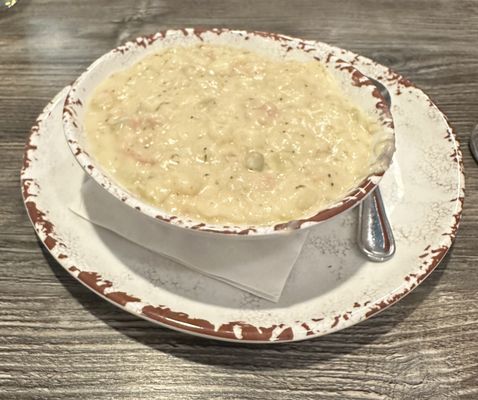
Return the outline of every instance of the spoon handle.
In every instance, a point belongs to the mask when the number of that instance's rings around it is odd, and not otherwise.
[[[469,143],[470,149],[474,158],[478,163],[478,126],[477,124],[472,132]]]
[[[395,251],[395,242],[392,230],[386,214],[381,194],[378,186],[372,193],[363,200],[359,206],[358,246],[362,253],[366,255],[371,261],[380,262],[386,261],[394,255]]]

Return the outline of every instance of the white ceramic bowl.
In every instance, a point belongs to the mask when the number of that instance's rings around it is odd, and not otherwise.
[[[236,235],[259,236],[295,231],[309,227],[329,219],[356,205],[373,190],[390,164],[394,149],[394,132],[391,114],[380,92],[368,78],[350,64],[338,58],[321,54],[316,42],[298,39],[271,33],[238,31],[223,29],[200,30],[196,29],[170,30],[139,38],[116,48],[96,60],[73,84],[65,102],[63,113],[63,127],[70,148],[83,169],[106,190],[124,203],[149,216],[172,225],[198,231]],[[389,144],[379,156],[383,169],[369,176],[343,198],[325,209],[318,210],[305,218],[267,226],[243,225],[244,226],[211,224],[171,214],[159,208],[144,202],[118,184],[99,164],[88,150],[88,145],[83,126],[83,119],[86,111],[84,106],[98,84],[113,73],[131,66],[147,55],[166,47],[197,44],[201,42],[234,46],[247,49],[279,58],[294,59],[304,61],[316,60],[322,63],[336,79],[345,94],[368,114],[379,120]]]

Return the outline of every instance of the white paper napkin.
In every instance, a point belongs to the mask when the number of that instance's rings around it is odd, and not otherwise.
[[[307,231],[296,232],[271,238],[236,238],[218,234],[203,234],[173,227],[163,222],[155,220],[140,213],[113,197],[93,181],[89,180],[82,185],[81,196],[69,207],[73,212],[94,224],[109,230],[143,247],[172,259],[198,272],[274,302],[278,301],[287,279],[307,237]]]

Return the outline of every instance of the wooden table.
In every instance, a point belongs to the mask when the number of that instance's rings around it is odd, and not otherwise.
[[[478,169],[466,144],[472,128],[478,121],[478,1],[336,1],[239,1],[209,0],[205,1],[87,0],[73,2],[21,0],[15,8],[0,14],[0,399],[136,399],[145,398],[208,399],[225,398],[236,399],[478,399]],[[40,248],[23,207],[18,183],[24,142],[31,125],[48,100],[101,54],[129,38],[167,28],[186,26],[225,27],[272,31],[306,38],[317,39],[366,55],[401,72],[426,91],[449,118],[463,144],[467,188],[464,217],[452,252],[431,276],[403,301],[368,321],[332,335],[302,343],[272,346],[234,345],[199,339],[155,326],[119,310],[82,287]]]

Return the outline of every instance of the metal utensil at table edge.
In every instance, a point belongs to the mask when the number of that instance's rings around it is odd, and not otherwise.
[[[477,124],[471,134],[469,144],[470,149],[473,156],[478,163],[478,126]]]
[[[383,262],[392,258],[395,252],[395,242],[391,226],[387,217],[379,187],[377,186],[374,191],[359,204],[359,218],[357,244],[361,252],[369,259],[376,262]],[[383,84],[376,80],[368,77],[380,91],[390,109],[391,106],[391,98],[389,93]]]

